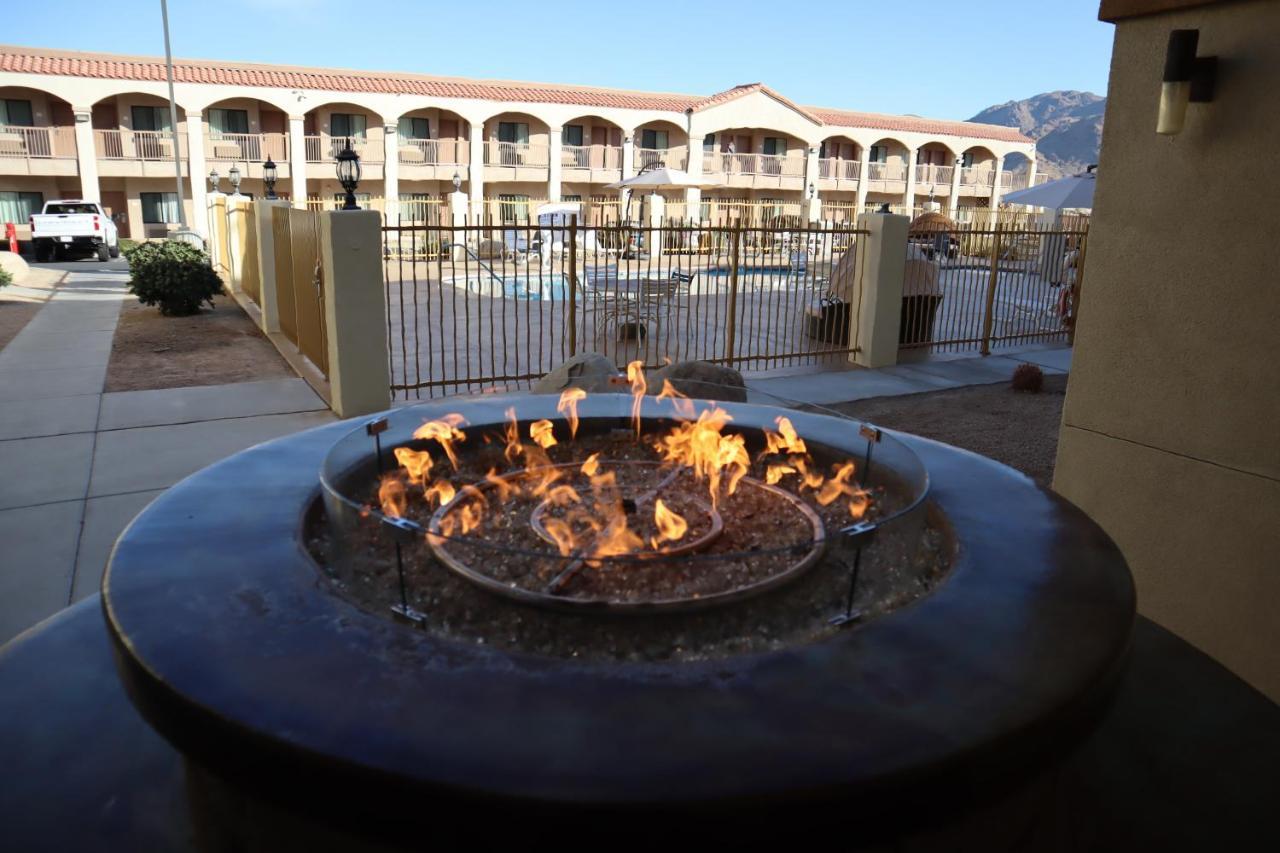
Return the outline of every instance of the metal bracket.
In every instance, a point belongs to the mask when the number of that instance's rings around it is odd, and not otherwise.
[[[418,625],[424,624],[427,618],[425,614],[405,604],[397,604],[390,607],[391,611],[397,616],[403,620]]]
[[[850,541],[862,540],[857,544],[864,542],[875,532],[878,527],[878,523],[874,521],[860,521],[842,528],[838,531],[839,535]]]
[[[408,543],[418,541],[425,537],[426,530],[418,523],[410,519],[405,518],[382,516],[382,523],[388,527],[395,541]]]
[[[387,430],[389,425],[387,417],[383,416],[369,421],[365,424],[366,435],[371,437],[379,435]]]
[[[863,423],[859,429],[859,435],[864,439],[870,442],[879,443],[883,436],[883,431],[879,428],[871,424]]]

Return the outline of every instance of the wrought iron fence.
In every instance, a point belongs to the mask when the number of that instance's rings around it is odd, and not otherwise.
[[[911,231],[908,240],[900,337],[901,349],[949,352],[972,350],[987,354],[995,347],[1050,341],[1071,342],[1080,295],[1088,231],[1087,220],[1043,226],[1028,222],[998,224],[990,228],[962,226],[948,230]]]
[[[562,226],[492,222],[460,226],[423,224],[384,226],[384,279],[393,393],[405,399],[529,383],[577,353],[599,352],[621,367],[636,358],[655,368],[665,362],[697,359],[751,370],[843,360],[857,347],[855,310],[849,291],[860,274],[866,231],[843,226],[776,227],[668,222],[659,227],[581,222],[575,216]]]

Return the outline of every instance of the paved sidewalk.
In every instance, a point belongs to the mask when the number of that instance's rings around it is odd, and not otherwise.
[[[1017,366],[1023,362],[1039,365],[1046,375],[1068,373],[1070,368],[1072,350],[1065,346],[1034,346],[1016,350],[1001,350],[1000,355],[982,356],[935,357],[877,369],[853,369],[747,379],[748,390],[759,392],[752,399],[763,403],[771,396],[790,401],[826,405],[870,398],[913,394],[967,386],[1008,382]]]
[[[102,393],[113,339],[128,274],[97,271],[72,273],[22,331],[0,353],[0,644],[74,601],[96,592],[111,547],[122,528],[164,489],[196,470],[253,444],[333,420],[333,416],[301,378],[166,390]]]

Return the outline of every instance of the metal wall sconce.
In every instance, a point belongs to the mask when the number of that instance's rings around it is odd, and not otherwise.
[[[278,176],[278,170],[277,166],[269,155],[267,160],[263,166],[263,179],[266,190],[265,198],[269,200],[274,200],[278,198],[274,189]]]
[[[239,195],[239,189],[242,178],[239,170],[237,166],[233,165],[229,170],[228,177],[232,187],[232,195]]]
[[[361,176],[360,156],[351,148],[350,138],[347,138],[345,147],[336,157],[336,177],[346,193],[342,210],[360,210],[356,202],[355,191]]]
[[[816,195],[816,187],[814,183],[809,183],[807,190],[808,194],[808,198],[813,199]]]
[[[462,179],[458,171],[455,171],[452,178],[452,184],[455,192],[460,192],[461,185],[462,183]]]
[[[1199,31],[1194,29],[1171,30],[1166,54],[1156,132],[1162,135],[1175,135],[1183,130],[1188,103],[1203,103],[1212,101],[1215,87],[1217,56],[1201,57],[1196,55]]]
[[[208,177],[211,192],[216,193],[220,191],[220,183],[221,177],[215,167],[209,174]]]

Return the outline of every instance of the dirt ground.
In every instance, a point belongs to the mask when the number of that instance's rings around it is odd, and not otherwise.
[[[1000,461],[1030,476],[1043,486],[1049,486],[1053,475],[1067,376],[1045,376],[1044,390],[1037,394],[1014,391],[1006,384],[970,387],[897,397],[881,398],[838,405],[840,411],[882,426],[914,433],[973,451]]]
[[[216,297],[216,307],[189,317],[163,317],[155,307],[146,307],[132,299],[126,300],[122,308],[112,347],[105,388],[109,392],[196,386],[292,377],[292,371],[273,346],[231,297]]]
[[[0,287],[0,349],[6,346],[25,326],[35,315],[52,294],[55,286],[62,279],[62,273],[43,270],[37,270],[28,274],[28,279],[23,282],[22,288],[42,291],[42,295],[18,294],[15,286]]]

